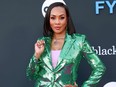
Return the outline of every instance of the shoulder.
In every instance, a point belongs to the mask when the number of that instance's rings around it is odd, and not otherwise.
[[[42,36],[44,37],[40,37],[36,40],[43,40],[50,39],[50,37],[46,37]]]
[[[72,33],[72,37],[77,40],[84,41],[86,39],[86,35],[77,33],[73,34]]]
[[[75,44],[77,44],[82,48],[83,45],[86,41],[86,35],[82,34],[81,34],[76,33],[72,35],[73,39],[75,40]]]
[[[41,37],[37,38],[37,40],[43,40],[44,38],[45,37]]]

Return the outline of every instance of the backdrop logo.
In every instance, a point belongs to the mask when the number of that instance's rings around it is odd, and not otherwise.
[[[95,52],[96,54],[101,55],[116,55],[116,46],[114,45],[113,45],[109,48],[107,48],[107,49],[100,46],[94,47],[93,45],[92,48]]]
[[[105,7],[109,8],[108,9],[108,13],[113,14],[114,12],[114,8],[116,4],[116,0],[108,1],[109,0],[102,1],[104,0],[99,0],[101,1],[96,1],[95,4],[95,8],[96,14],[100,14],[100,10],[107,9]]]
[[[57,2],[61,2],[65,4],[67,4],[62,0],[45,0],[45,1],[42,6],[42,13],[45,18],[45,16],[46,12],[49,6],[53,3]]]
[[[110,82],[108,83],[103,86],[104,87],[116,87],[116,82]]]

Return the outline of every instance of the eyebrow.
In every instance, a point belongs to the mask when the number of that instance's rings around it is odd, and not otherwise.
[[[64,16],[66,14],[61,14],[58,16]],[[57,16],[53,14],[52,14],[49,16]]]

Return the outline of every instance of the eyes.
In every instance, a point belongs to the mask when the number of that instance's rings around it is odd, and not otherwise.
[[[61,17],[60,19],[65,19],[65,17]]]
[[[67,17],[62,16],[60,17],[58,17],[58,19],[63,20]],[[57,17],[53,16],[51,16],[50,19],[53,20],[57,19]]]

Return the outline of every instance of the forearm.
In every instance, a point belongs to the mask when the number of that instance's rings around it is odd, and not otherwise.
[[[39,67],[39,61],[33,56],[31,59],[29,64],[27,68],[26,74],[29,79],[36,79],[38,77]]]
[[[100,81],[105,71],[105,66],[103,64],[99,63],[97,65],[93,70],[88,80],[83,83],[82,87],[96,87],[98,82]]]
[[[84,87],[96,87],[97,84],[101,79],[106,69],[100,58],[99,59],[98,55],[94,54],[96,53],[91,49],[91,47],[87,41],[85,40],[83,44],[83,48],[82,53],[83,51],[83,56],[85,57],[87,61],[90,65],[92,69],[92,72],[88,80],[84,82],[85,83],[81,86]]]

